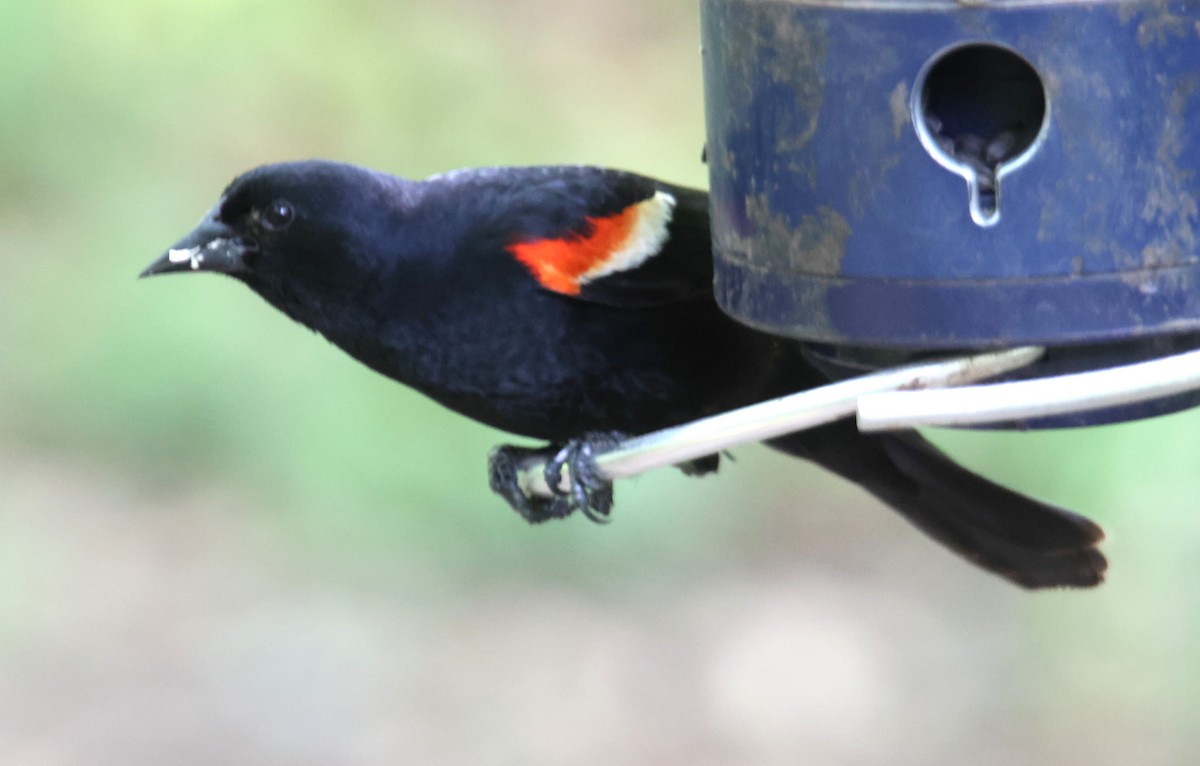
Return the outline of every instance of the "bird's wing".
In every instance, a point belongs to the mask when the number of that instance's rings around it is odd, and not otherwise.
[[[584,167],[531,168],[510,177],[505,194],[505,250],[524,266],[543,289],[581,300],[620,307],[645,307],[692,300],[712,300],[712,259],[707,194],[626,172]]]

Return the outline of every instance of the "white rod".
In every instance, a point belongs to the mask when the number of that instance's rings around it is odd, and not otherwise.
[[[878,372],[808,390],[628,440],[615,449],[597,456],[597,464],[605,478],[616,479],[714,454],[739,444],[760,441],[825,424],[855,414],[861,397],[873,393],[901,388],[929,388],[970,383],[1026,366],[1040,357],[1044,350],[1035,346],[1022,348],[907,366]],[[551,496],[543,477],[544,462],[538,461],[522,468],[521,486],[533,495]]]
[[[920,426],[949,426],[978,425],[1051,416],[1131,404],[1200,389],[1200,351],[1191,351],[1169,357],[1107,369],[1032,380],[974,386],[936,391],[889,391],[864,396],[859,403],[858,422],[861,431],[874,431],[914,428]]]

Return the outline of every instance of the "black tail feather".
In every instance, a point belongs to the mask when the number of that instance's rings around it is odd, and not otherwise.
[[[845,421],[769,441],[769,445],[786,453],[808,459],[854,482],[884,501],[926,534],[973,563],[1026,588],[1065,587],[1091,587],[1101,583],[1108,563],[1096,546],[1104,539],[1103,530],[1085,517],[1006,489],[960,466],[914,432],[874,436],[859,433],[852,422]]]

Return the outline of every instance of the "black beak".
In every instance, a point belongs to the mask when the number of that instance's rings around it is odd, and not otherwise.
[[[247,270],[245,256],[252,248],[223,223],[217,221],[215,209],[192,231],[144,270],[138,277],[146,277],[164,273],[188,271],[209,271],[236,275]]]

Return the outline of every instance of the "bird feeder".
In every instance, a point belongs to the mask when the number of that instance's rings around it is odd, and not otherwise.
[[[929,352],[1038,345],[1048,349],[1025,377],[1106,367],[1173,354],[1200,346],[1200,3],[1126,0],[893,0],[703,0],[702,15],[707,128],[718,299],[725,310],[748,325],[808,342],[812,356],[835,376],[880,367]],[[1069,419],[1026,421],[1025,425],[1082,425],[1151,415],[1200,403],[1198,395],[1186,392]]]

